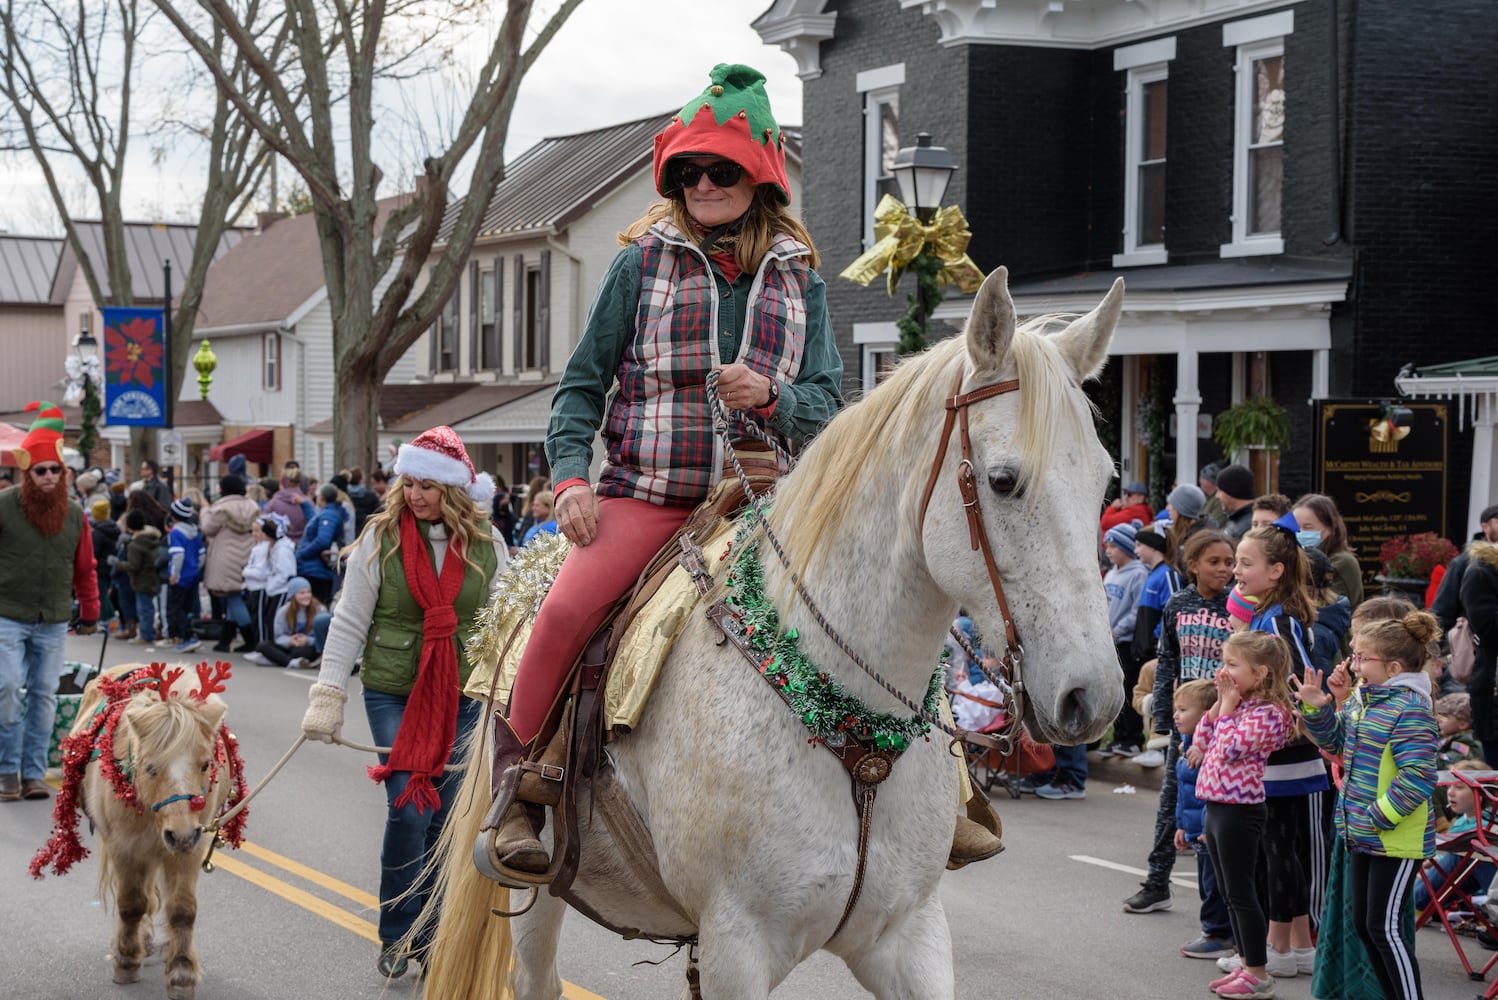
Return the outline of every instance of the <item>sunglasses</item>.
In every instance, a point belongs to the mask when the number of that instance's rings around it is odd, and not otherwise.
[[[676,186],[685,189],[696,187],[704,173],[715,187],[728,188],[738,184],[744,173],[744,168],[738,164],[728,161],[718,161],[705,167],[688,161],[676,161],[671,165],[672,176]]]
[[[32,469],[33,474],[40,476],[52,476],[61,475],[63,468],[59,465],[51,465],[49,466],[38,466]]]

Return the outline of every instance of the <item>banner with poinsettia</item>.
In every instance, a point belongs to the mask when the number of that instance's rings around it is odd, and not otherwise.
[[[162,309],[107,307],[103,309],[105,329],[104,346],[105,376],[105,422],[111,426],[166,426],[165,388],[167,383],[164,320]]]

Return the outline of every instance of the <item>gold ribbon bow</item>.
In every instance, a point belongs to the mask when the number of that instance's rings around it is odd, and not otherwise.
[[[956,284],[966,293],[976,292],[983,279],[983,274],[965,252],[972,235],[961,209],[954,204],[941,208],[930,225],[924,225],[895,197],[885,194],[877,206],[874,231],[876,240],[873,246],[842,271],[840,276],[866,286],[882,271],[888,271],[888,293],[893,295],[900,277],[926,244],[930,245],[931,251],[944,265],[936,279],[941,286]]]

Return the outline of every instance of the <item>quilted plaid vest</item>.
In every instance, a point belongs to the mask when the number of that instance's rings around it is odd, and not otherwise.
[[[630,497],[668,506],[694,506],[704,499],[721,475],[723,450],[713,431],[706,399],[706,378],[715,366],[737,362],[784,383],[793,383],[800,370],[806,331],[805,295],[810,273],[804,258],[811,250],[782,233],[759,263],[744,310],[747,321],[737,357],[718,356],[718,284],[701,249],[667,221],[655,225],[639,242],[643,250],[641,290],[636,319],[636,332],[622,355],[617,372],[618,389],[610,403],[602,431],[607,455],[597,490],[600,496]],[[733,440],[747,439],[742,419],[735,417],[730,428]]]

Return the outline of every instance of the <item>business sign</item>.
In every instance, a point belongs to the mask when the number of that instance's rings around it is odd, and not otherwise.
[[[1349,540],[1362,567],[1365,587],[1374,587],[1373,577],[1381,571],[1379,555],[1383,543],[1391,538],[1430,531],[1445,538],[1447,502],[1448,404],[1401,401],[1397,407],[1409,417],[1395,422],[1390,405],[1382,402],[1322,400],[1316,402],[1316,471],[1318,490],[1334,498],[1348,528]]]
[[[105,328],[104,347],[105,373],[105,421],[108,425],[161,427],[166,425],[166,400],[167,368],[163,313],[161,309],[106,307],[103,311]]]

